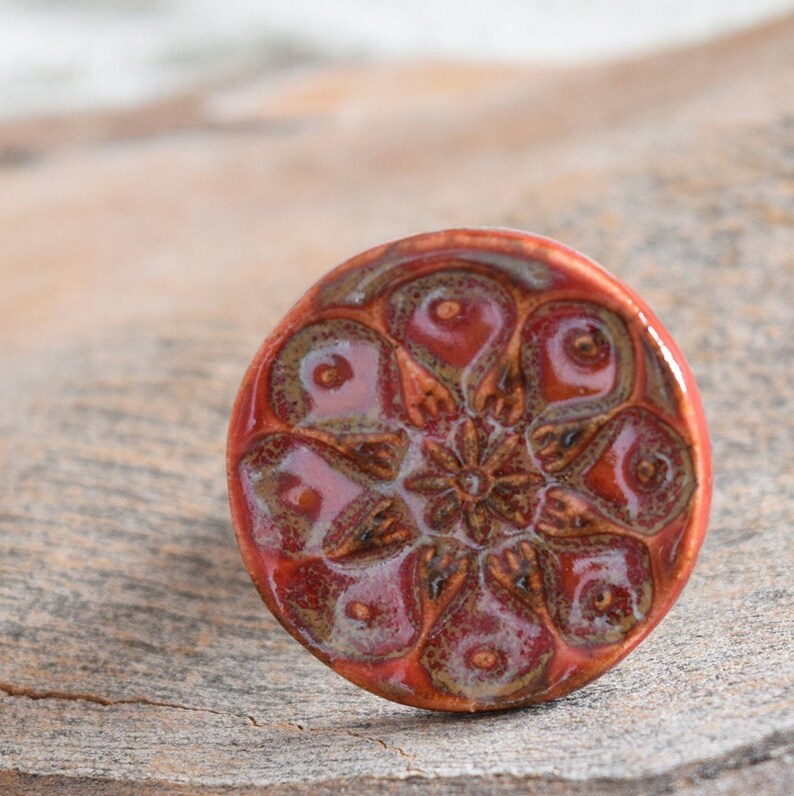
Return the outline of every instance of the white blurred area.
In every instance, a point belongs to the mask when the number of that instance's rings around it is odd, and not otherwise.
[[[213,80],[327,58],[420,57],[527,62],[570,62],[618,56],[716,36],[794,10],[794,0],[479,0],[181,0],[0,0],[0,117],[129,105]]]

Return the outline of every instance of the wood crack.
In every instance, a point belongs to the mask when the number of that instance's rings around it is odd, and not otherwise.
[[[396,753],[407,762],[406,771],[413,774],[417,774],[426,777],[432,776],[415,765],[416,756],[406,752],[401,748],[395,745],[389,744],[379,738],[365,735],[345,728],[342,732],[352,737],[374,743],[380,746],[385,750]]]
[[[310,731],[318,731],[309,729],[309,730],[299,723],[286,721],[278,722],[261,722],[252,715],[246,715],[245,717],[253,727],[266,729],[275,728],[291,731],[305,732]]]
[[[53,700],[91,703],[107,707],[123,705],[140,705],[225,716],[247,720],[251,726],[258,728],[317,733],[329,733],[340,732],[354,738],[377,744],[386,751],[394,752],[407,762],[406,771],[413,774],[428,776],[426,772],[415,765],[416,756],[406,752],[398,746],[389,744],[380,738],[372,737],[348,729],[338,730],[323,728],[308,728],[298,723],[289,721],[271,722],[261,722],[253,715],[193,706],[141,697],[125,697],[114,699],[88,693],[76,693],[54,689],[36,689],[0,682],[0,692],[10,697],[31,699],[35,701],[42,700]]]
[[[341,733],[353,738],[376,744],[386,751],[395,753],[402,759],[406,761],[406,772],[412,774],[430,778],[432,775],[416,766],[416,756],[407,752],[397,745],[387,743],[383,739],[361,733],[348,729],[322,728],[307,727],[295,722],[284,722],[264,723],[260,722],[252,715],[245,716],[253,726],[259,728],[277,728],[305,733]]]
[[[92,703],[107,707],[122,705],[140,705],[214,714],[242,718],[249,718],[240,714],[208,708],[191,706],[164,701],[154,700],[144,697],[124,697],[113,699],[89,693],[75,693],[53,689],[47,689],[41,690],[0,682],[0,691],[10,697],[19,697],[34,700],[54,700]]]

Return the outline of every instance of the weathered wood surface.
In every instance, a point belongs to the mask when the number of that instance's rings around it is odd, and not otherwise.
[[[4,792],[206,793],[273,785],[273,792],[506,793],[790,792],[794,715],[792,700],[794,351],[794,19],[723,42],[627,64],[546,72],[406,66],[315,70],[119,116],[8,125],[0,130],[0,674],[0,790]],[[539,708],[475,717],[447,717],[396,706],[354,689],[304,652],[265,612],[244,570],[230,528],[224,481],[224,439],[229,408],[244,368],[263,336],[304,289],[331,265],[369,245],[418,230],[464,224],[507,224],[559,237],[605,263],[648,300],[680,343],[701,384],[714,442],[716,492],[710,534],[690,584],[671,614],[639,649],[611,673],[573,696]]]

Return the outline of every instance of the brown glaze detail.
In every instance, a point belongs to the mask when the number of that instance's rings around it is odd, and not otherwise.
[[[612,417],[611,413],[604,413],[597,416],[566,421],[561,419],[556,422],[543,422],[531,431],[530,440],[534,454],[544,471],[551,474],[563,471],[584,452],[598,431]]]
[[[473,402],[474,410],[481,414],[488,414],[510,426],[517,424],[523,415],[526,395],[520,361],[520,340],[517,329],[506,349],[484,377],[474,396]]]
[[[647,397],[650,403],[654,404],[664,413],[669,416],[675,417],[678,405],[681,400],[680,389],[669,371],[660,360],[648,341],[643,339],[642,344],[645,376],[642,394]]]
[[[330,529],[341,515],[349,520],[375,499],[366,482],[325,443],[280,433],[262,437],[240,461],[238,470],[241,488],[246,500],[253,538],[267,553],[285,556],[321,553],[322,539],[318,538],[317,529]]]
[[[448,447],[433,440],[426,440],[424,447],[427,468],[412,474],[405,482],[405,488],[426,496],[428,525],[448,534],[462,521],[469,538],[478,545],[485,545],[491,540],[495,524],[501,521],[517,528],[526,527],[533,513],[535,501],[532,495],[544,479],[533,470],[531,462],[523,450],[518,434],[503,434],[492,438],[469,417],[460,424],[455,437],[455,447]]]
[[[325,279],[297,305],[254,361],[238,398],[229,439],[230,491],[240,541],[253,576],[268,605],[292,634],[335,670],[373,692],[404,703],[448,710],[489,710],[555,698],[595,678],[634,647],[663,615],[684,583],[705,530],[704,466],[707,444],[693,381],[667,335],[642,301],[579,255],[553,242],[509,231],[438,232],[366,252]]]
[[[489,275],[495,271],[500,272],[528,290],[537,291],[548,289],[559,276],[543,260],[527,258],[524,253],[511,254],[487,248],[474,251],[453,246],[448,249],[428,247],[426,251],[421,251],[415,246],[404,246],[403,240],[380,248],[377,262],[358,265],[355,258],[348,264],[353,267],[338,276],[332,275],[325,280],[318,292],[316,307],[318,311],[337,306],[355,308],[363,306],[377,297],[388,288],[394,289],[400,282],[437,269],[439,265],[447,268],[460,267]]]
[[[448,389],[435,379],[427,370],[416,363],[404,349],[398,347],[397,356],[403,400],[409,421],[415,426],[422,427],[428,422],[434,422],[442,415],[455,413],[455,403]]]
[[[469,551],[464,547],[450,540],[444,540],[421,550],[419,557],[417,587],[418,597],[421,613],[421,636],[426,637],[450,608],[455,606],[472,585],[473,559]]]
[[[549,536],[578,536],[622,530],[595,510],[592,505],[577,491],[556,486],[545,493],[542,500],[542,505],[536,526],[537,530]]]
[[[400,431],[395,433],[339,435],[337,444],[340,450],[346,453],[358,466],[364,473],[376,479],[389,481],[394,480],[399,472],[401,464],[406,452],[408,443],[407,436],[404,432]]]
[[[398,551],[409,544],[416,536],[416,531],[404,504],[401,499],[395,497],[381,499],[373,504],[368,500],[369,510],[352,512],[353,516],[340,515],[325,539],[324,546],[325,555],[332,561],[349,561],[374,555],[381,556]]]
[[[537,560],[537,552],[535,547],[529,540],[521,540],[514,545],[488,556],[486,564],[486,575],[513,598],[525,604],[538,614],[547,614],[547,609],[543,597],[543,587]]]

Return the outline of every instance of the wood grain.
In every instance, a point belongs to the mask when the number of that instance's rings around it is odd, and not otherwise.
[[[403,65],[315,70],[224,89],[127,115],[18,123],[0,133],[0,374],[0,788],[3,792],[224,793],[268,786],[273,793],[516,793],[787,792],[794,744],[791,575],[794,514],[794,316],[794,18],[720,43],[620,64],[552,72]],[[713,434],[716,490],[710,534],[690,584],[676,607],[649,639],[614,671],[571,697],[533,709],[476,717],[434,715],[390,704],[355,689],[301,650],[264,610],[241,563],[229,521],[223,474],[227,415],[245,366],[262,338],[309,284],[334,264],[368,245],[427,228],[501,223],[558,237],[603,262],[653,306],[686,354],[700,383]]]

